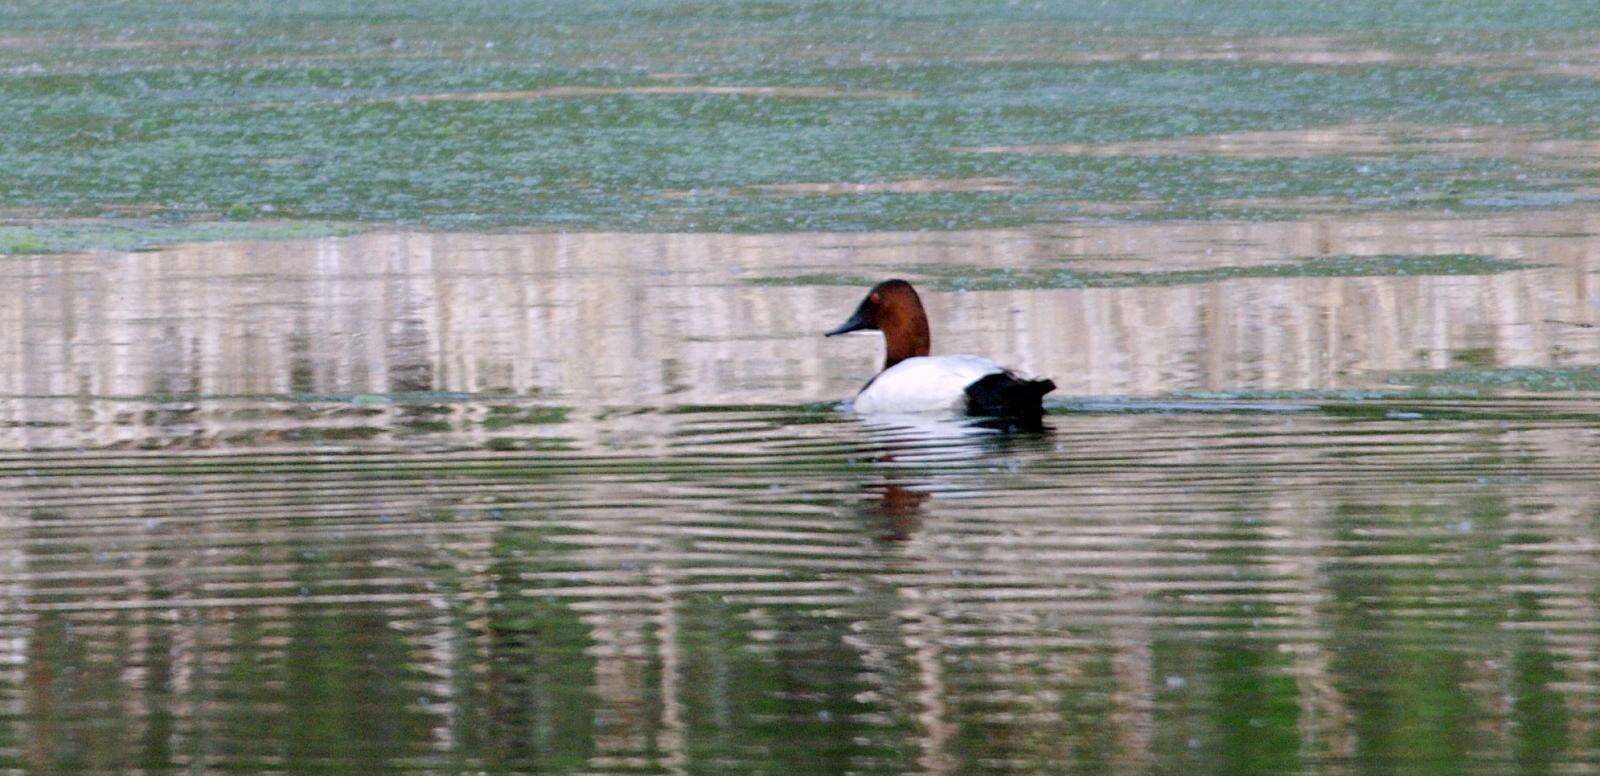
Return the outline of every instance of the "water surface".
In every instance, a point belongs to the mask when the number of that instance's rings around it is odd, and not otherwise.
[[[944,233],[378,235],[5,260],[0,270],[0,762],[39,769],[421,768],[526,771],[986,771],[1585,770],[1600,765],[1599,537],[1600,359],[1600,215],[1562,209],[1465,217],[1426,212],[1268,222],[1080,224]],[[943,423],[864,423],[834,408],[873,373],[880,346],[870,337],[821,339],[858,301],[857,277],[907,276],[925,287],[938,351],[986,353],[1056,379],[1048,434],[997,436]]]

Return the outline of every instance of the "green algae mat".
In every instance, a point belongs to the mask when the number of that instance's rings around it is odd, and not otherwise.
[[[1600,12],[1589,2],[1405,4],[1362,2],[1319,8],[1292,3],[859,3],[855,2],[435,3],[229,2],[17,3],[0,10],[0,219],[32,229],[65,218],[102,218],[108,227],[65,236],[56,231],[0,236],[0,251],[11,253],[158,242],[117,231],[235,222],[280,221],[462,228],[663,231],[777,231],[981,228],[1091,218],[1266,219],[1320,212],[1403,209],[1496,210],[1581,204],[1600,197]]]

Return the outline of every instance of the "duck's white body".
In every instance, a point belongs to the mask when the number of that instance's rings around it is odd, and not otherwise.
[[[854,412],[866,414],[891,413],[963,413],[967,405],[966,388],[987,375],[1009,371],[989,359],[973,355],[945,355],[907,358],[882,371],[860,391],[851,405]]]

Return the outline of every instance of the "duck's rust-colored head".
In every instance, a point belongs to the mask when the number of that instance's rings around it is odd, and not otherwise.
[[[846,322],[824,335],[833,336],[860,330],[879,330],[883,332],[887,347],[884,369],[890,368],[904,359],[929,355],[931,342],[927,317],[919,297],[913,287],[905,280],[894,279],[883,282],[874,287]]]

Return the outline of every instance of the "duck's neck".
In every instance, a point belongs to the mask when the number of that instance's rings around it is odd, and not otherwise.
[[[895,322],[891,325],[882,326],[886,342],[886,355],[883,369],[887,369],[908,358],[929,356],[931,342],[928,324],[925,315],[916,315]]]

